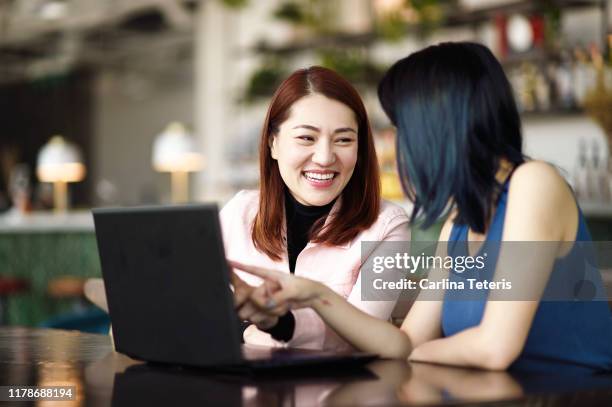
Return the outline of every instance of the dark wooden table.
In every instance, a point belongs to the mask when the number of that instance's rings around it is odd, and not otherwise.
[[[385,360],[370,363],[367,368],[345,371],[326,368],[312,371],[283,371],[261,375],[225,375],[203,370],[185,369],[151,366],[134,361],[112,351],[109,337],[68,331],[7,327],[0,329],[0,385],[75,386],[76,400],[38,403],[30,402],[0,402],[0,405],[99,406],[174,406],[192,405],[211,406],[271,406],[360,405],[457,405],[612,406],[612,375],[587,375],[559,366],[545,364],[538,371],[520,372],[491,372]]]

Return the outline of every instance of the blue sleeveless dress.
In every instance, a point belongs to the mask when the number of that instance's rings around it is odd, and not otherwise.
[[[522,352],[511,367],[517,369],[538,370],[538,366],[549,362],[576,367],[575,371],[591,372],[612,371],[612,316],[607,301],[541,301],[538,307]],[[486,293],[483,297],[459,300],[447,291],[443,302],[442,319],[442,330],[445,337],[453,335],[468,328],[476,326],[481,322],[486,304]],[[480,251],[501,242],[507,201],[508,181],[500,195],[492,223]],[[468,255],[468,226],[455,224],[452,229],[448,244],[449,256]],[[555,276],[560,276],[575,272],[572,266],[582,254],[575,243],[569,253],[565,256],[556,260],[547,288],[554,283]],[[579,208],[579,225],[575,241],[592,241],[582,213]],[[589,276],[599,290],[604,290],[599,272],[595,269],[595,276]],[[497,257],[488,259],[487,264],[494,268],[497,261]],[[453,271],[450,280],[460,278]]]

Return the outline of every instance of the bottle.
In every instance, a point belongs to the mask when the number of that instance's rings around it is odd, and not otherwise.
[[[16,165],[11,169],[9,177],[9,190],[15,211],[14,213],[23,215],[31,211],[30,199],[31,190],[30,175],[30,170],[28,164],[24,163],[21,163]]]
[[[573,79],[573,96],[576,102],[577,106],[583,106],[584,101],[588,86],[588,63],[586,53],[581,48],[577,47],[574,50],[574,54],[575,62],[573,66],[573,71],[572,75]]]
[[[593,200],[600,202],[608,202],[610,199],[610,193],[607,170],[607,166],[604,160],[600,160],[599,147],[599,143],[595,140],[593,140],[592,148],[593,164],[593,188],[595,199]]]
[[[549,84],[545,75],[541,70],[537,70],[535,74],[534,81],[535,81],[534,88],[534,92],[536,97],[538,110],[542,111],[546,111],[550,110],[551,105],[550,101],[551,97],[550,92],[550,88]]]
[[[561,54],[561,62],[556,67],[554,74],[554,81],[558,107],[562,109],[570,109],[575,107],[575,103],[572,85],[573,81],[572,72],[572,62],[568,53],[564,51]]]
[[[587,171],[587,148],[585,139],[582,137],[579,141],[577,165],[575,167],[573,173],[573,182],[572,182],[576,197],[580,201],[588,201],[589,197]]]
[[[521,65],[522,81],[523,88],[521,90],[521,104],[525,112],[531,112],[535,110],[537,106],[536,103],[537,98],[536,93],[536,68],[532,63],[526,62]]]

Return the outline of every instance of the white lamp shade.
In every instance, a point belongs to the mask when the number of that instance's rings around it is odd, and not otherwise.
[[[163,133],[159,134],[154,142],[152,160],[153,166],[157,171],[164,172],[191,172],[200,170],[203,165],[203,157],[197,150],[193,138],[188,134],[183,125],[177,122],[173,122],[167,127]]]
[[[64,138],[60,136],[53,136],[48,143],[44,145],[38,154],[37,161],[37,175],[40,181],[45,182],[74,182],[81,181],[85,176],[85,167],[79,149],[73,144],[66,142]]]

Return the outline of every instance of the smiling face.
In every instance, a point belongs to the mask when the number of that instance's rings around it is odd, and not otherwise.
[[[277,161],[281,177],[292,195],[301,204],[313,206],[324,206],[338,197],[349,181],[356,165],[358,148],[358,127],[354,112],[345,104],[316,93],[301,98],[292,105],[288,119],[280,125],[278,133],[273,136],[270,147],[272,158]]]

